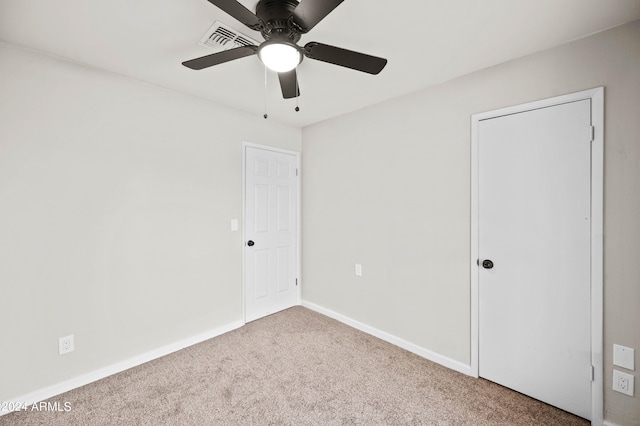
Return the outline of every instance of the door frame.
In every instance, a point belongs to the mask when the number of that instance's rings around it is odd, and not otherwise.
[[[241,243],[242,255],[242,304],[242,321],[246,325],[246,296],[247,292],[246,285],[246,258],[245,254],[246,228],[246,177],[247,155],[247,148],[252,148],[295,156],[297,176],[296,206],[296,251],[295,256],[296,260],[295,265],[296,269],[295,273],[297,278],[296,303],[298,306],[301,302],[301,288],[302,284],[301,273],[301,179],[300,152],[283,149],[270,146],[252,143],[244,141],[242,144],[242,239]]]
[[[603,169],[604,145],[604,86],[592,89],[472,115],[471,120],[471,239],[470,262],[471,294],[471,375],[477,378],[479,373],[479,266],[476,262],[479,258],[479,140],[479,123],[484,120],[587,99],[591,99],[591,124],[593,128],[593,138],[591,146],[591,234],[590,240],[591,252],[591,325],[591,360],[593,368],[593,379],[591,383],[591,420],[593,424],[601,424],[604,418],[603,405],[603,269],[603,215],[604,201],[603,197],[604,179]]]

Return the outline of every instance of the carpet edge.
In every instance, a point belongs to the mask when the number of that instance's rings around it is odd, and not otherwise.
[[[216,328],[203,333],[198,334],[143,353],[127,359],[98,369],[81,375],[12,399],[5,406],[10,407],[15,406],[18,408],[31,405],[83,386],[129,369],[188,347],[205,341],[242,327],[245,322],[238,320]],[[2,409],[0,412],[0,417],[15,410]]]
[[[394,345],[413,353],[438,364],[471,377],[477,377],[472,373],[471,364],[466,364],[428,349],[420,346],[389,333],[363,323],[319,305],[308,301],[303,300],[301,305],[309,309],[329,317]]]

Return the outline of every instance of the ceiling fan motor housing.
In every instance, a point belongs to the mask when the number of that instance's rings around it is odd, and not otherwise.
[[[299,2],[295,0],[260,0],[257,5],[256,10],[256,16],[264,23],[261,32],[265,40],[280,40],[289,42],[294,44],[298,42],[301,37],[301,29],[293,22],[293,12]]]

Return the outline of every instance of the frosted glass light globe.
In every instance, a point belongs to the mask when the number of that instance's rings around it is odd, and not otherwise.
[[[279,43],[264,44],[260,49],[259,56],[262,62],[270,69],[276,72],[287,72],[293,70],[302,60],[301,54],[297,48],[289,44]]]

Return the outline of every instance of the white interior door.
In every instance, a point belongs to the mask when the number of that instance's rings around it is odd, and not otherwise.
[[[478,243],[479,265],[478,289],[479,341],[478,356],[480,376],[585,418],[591,418],[591,387],[592,373],[590,331],[590,244],[591,100],[587,99],[479,121],[478,131]]]
[[[245,150],[245,201],[244,238],[245,321],[251,321],[298,304],[297,272],[298,268],[298,197],[297,154],[259,148],[246,145]]]

